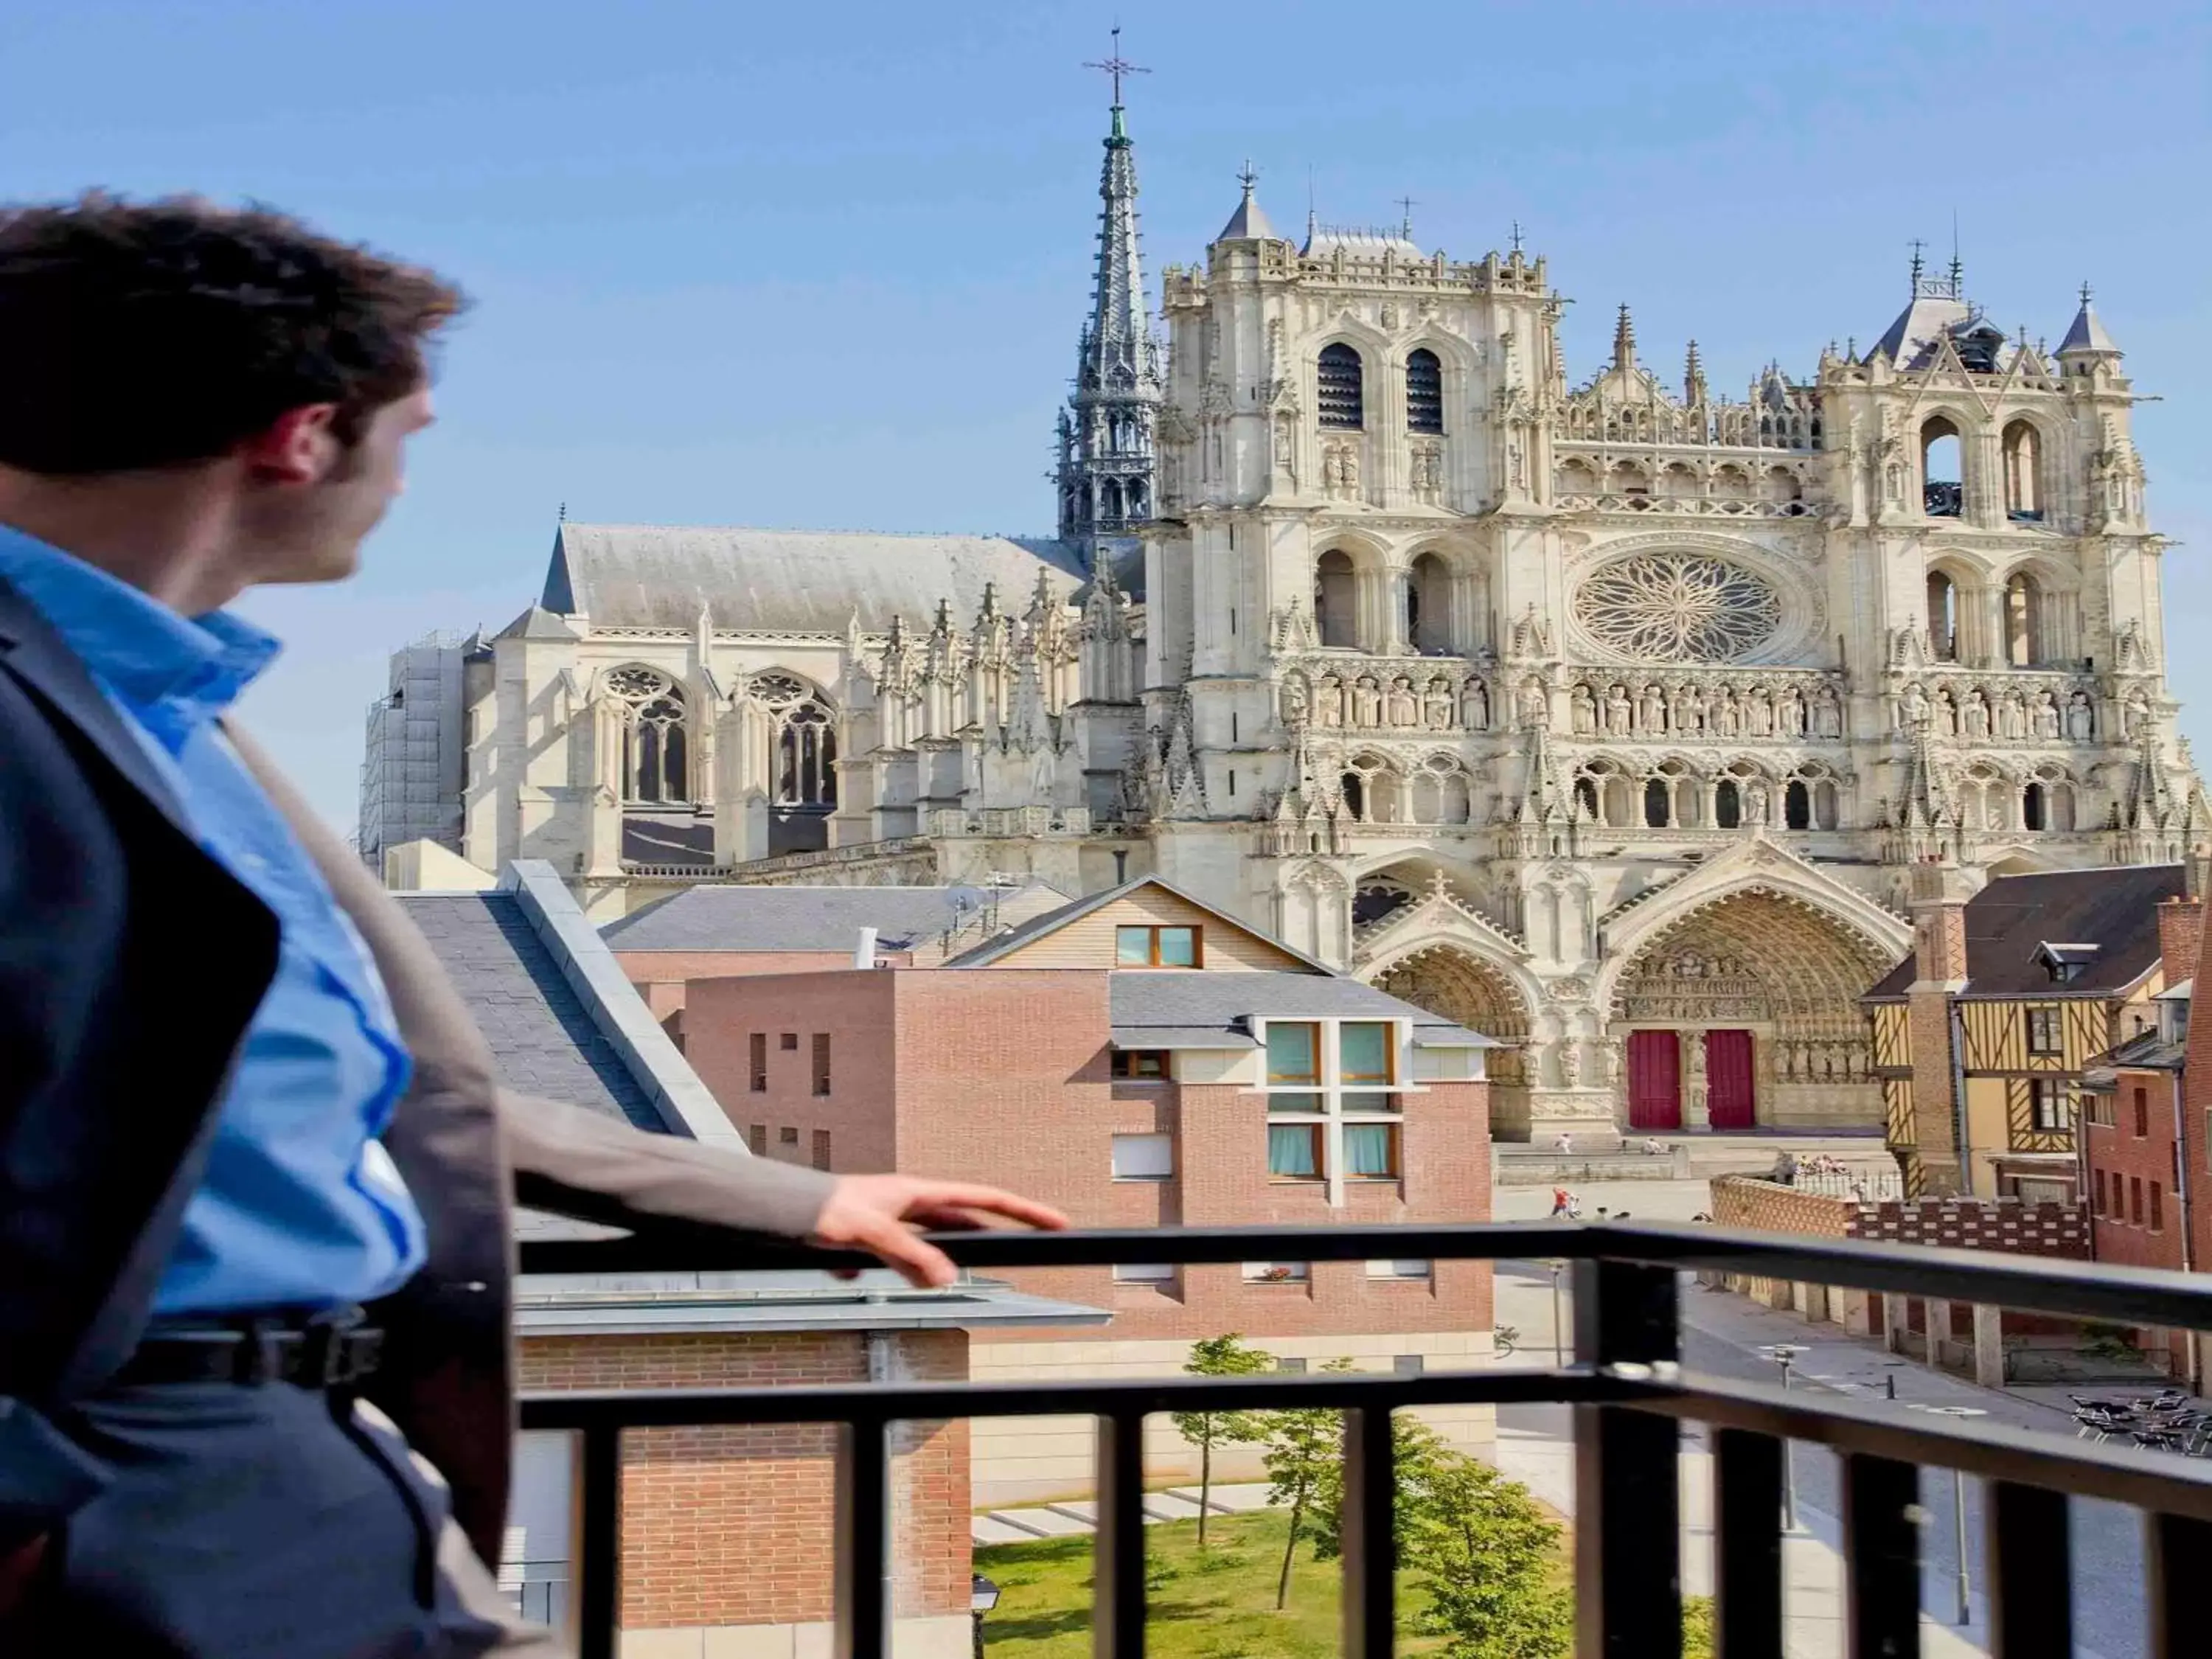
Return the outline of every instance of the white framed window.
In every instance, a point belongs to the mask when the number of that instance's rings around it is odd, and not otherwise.
[[[1310,1279],[1310,1264],[1303,1262],[1249,1261],[1243,1264],[1243,1279],[1249,1283],[1306,1283]]]
[[[1161,1133],[1118,1133],[1112,1136],[1111,1175],[1115,1181],[1164,1181],[1172,1178],[1174,1167],[1172,1136]]]
[[[1366,1277],[1375,1279],[1401,1280],[1425,1280],[1432,1276],[1432,1263],[1427,1259],[1393,1259],[1389,1260],[1370,1260],[1366,1265]]]
[[[1174,1264],[1157,1263],[1138,1264],[1115,1264],[1111,1269],[1112,1281],[1118,1284],[1156,1284],[1171,1283],[1176,1275]]]
[[[1403,1175],[1402,1095],[1407,1069],[1403,1058],[1406,1029],[1403,1021],[1334,1019],[1262,1020],[1268,1178],[1276,1182],[1310,1182],[1325,1186],[1331,1204],[1340,1204],[1347,1182],[1398,1182]]]

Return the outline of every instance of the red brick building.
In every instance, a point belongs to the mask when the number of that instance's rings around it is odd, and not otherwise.
[[[2201,1113],[2195,1126],[2193,1155],[2185,1067],[2193,978],[2202,947],[2203,901],[2198,894],[2162,902],[2157,915],[2165,990],[2152,1000],[2154,1024],[2104,1054],[2085,1076],[2084,1185],[2093,1215],[2095,1259],[2123,1265],[2191,1271],[2206,1265],[2203,1191],[2208,1179]],[[2146,1340],[2166,1349],[2172,1370],[2197,1380],[2203,1369],[2186,1332],[2155,1332]]]
[[[653,1013],[681,1048],[684,987],[690,980],[847,969],[863,950],[872,961],[900,967],[935,967],[1000,933],[1067,902],[1066,895],[1034,883],[1018,887],[922,886],[699,885],[640,908],[605,927],[602,938]]]
[[[1457,1222],[1486,1218],[1490,1176],[1483,1036],[1334,972],[1151,878],[1054,909],[927,973],[878,969],[691,981],[685,992],[686,1057],[757,1151],[823,1167],[988,1178],[1060,1206],[1082,1225],[1129,1227]],[[1490,1354],[1491,1295],[1486,1266],[1417,1257],[1346,1262],[1271,1261],[1183,1268],[1146,1263],[1010,1275],[1024,1292],[1113,1311],[1108,1330],[978,1334],[972,1361],[979,1377],[1176,1370],[1194,1339],[1235,1330],[1298,1365],[1343,1355],[1378,1369],[1468,1365]],[[1036,1433],[996,1425],[977,1428],[979,1491],[989,1500],[1079,1488],[1089,1479],[1088,1427]],[[1468,1413],[1460,1431],[1478,1434],[1480,1413]]]

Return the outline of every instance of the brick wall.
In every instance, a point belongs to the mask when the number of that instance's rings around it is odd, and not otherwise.
[[[646,1000],[655,1018],[664,1022],[686,1006],[688,981],[848,970],[853,967],[853,951],[849,948],[831,951],[613,951],[617,964]],[[911,952],[878,951],[880,960],[899,966],[911,963]]]
[[[1434,1081],[1407,1095],[1399,1181],[1351,1183],[1342,1209],[1329,1209],[1318,1186],[1268,1180],[1265,1115],[1255,1096],[1234,1085],[1136,1083],[1111,1078],[1107,972],[1082,969],[983,969],[940,972],[847,971],[691,982],[687,1014],[689,1059],[741,1132],[760,1125],[769,1156],[805,1158],[817,1129],[830,1133],[832,1168],[988,1180],[1061,1207],[1080,1225],[1103,1227],[1465,1221],[1487,1218],[1490,1176],[1486,1083]],[[1233,1328],[1255,1336],[1486,1330],[1492,1314],[1487,1265],[1437,1261],[1428,1279],[1370,1279],[1364,1262],[1313,1264],[1307,1283],[1245,1284],[1238,1266],[1191,1267],[1169,1289],[1115,1282],[1108,1267],[1008,1273],[1023,1291],[1112,1311],[1115,1340],[1189,1339]],[[1172,1136],[1175,1174],[1164,1182],[1114,1179],[1113,1138],[1123,1133]],[[808,1059],[813,1033],[831,1034],[832,1092],[814,1097]],[[757,1030],[768,1036],[769,1089],[750,1090],[749,1038]],[[779,1047],[785,1030],[799,1036],[795,1053]],[[1075,1334],[1038,1329],[1036,1340]]]
[[[2087,1198],[2094,1218],[2096,1260],[2121,1265],[2179,1269],[2183,1265],[2183,1218],[2175,1191],[2175,1079],[2170,1072],[2120,1070],[2112,1107],[2113,1124],[2085,1123],[2089,1173]]]
[[[934,978],[902,970],[854,970],[848,964],[842,970],[690,981],[685,1010],[686,1058],[742,1134],[761,1127],[766,1155],[799,1163],[812,1162],[815,1132],[827,1132],[830,1168],[840,1172],[911,1170],[898,1157],[895,985],[911,978]],[[814,1095],[813,1039],[818,1034],[830,1037],[830,1093]],[[751,1090],[750,1037],[765,1038],[768,1088]],[[981,1170],[972,1166],[957,1173],[977,1179]],[[789,1050],[781,1044],[787,1034],[796,1041]]]
[[[631,1430],[623,1438],[621,1623],[628,1629],[805,1624],[831,1618],[832,1433],[828,1425]],[[866,1335],[855,1333],[703,1334],[528,1338],[521,1345],[519,1385],[538,1390],[696,1388],[866,1382],[870,1374]],[[969,1606],[970,1564],[968,1423],[902,1425],[893,1447],[894,1537],[898,1613],[906,1618],[964,1613]],[[963,1380],[968,1373],[965,1332],[878,1334],[892,1370],[913,1380]]]

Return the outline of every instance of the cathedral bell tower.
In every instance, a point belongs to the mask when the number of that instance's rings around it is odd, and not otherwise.
[[[1082,549],[1089,569],[1110,561],[1127,580],[1140,579],[1137,532],[1153,511],[1155,422],[1163,392],[1160,346],[1151,331],[1146,305],[1138,226],[1133,145],[1126,131],[1121,83],[1126,75],[1146,72],[1121,58],[1118,27],[1109,59],[1093,65],[1111,76],[1114,91],[1100,190],[1102,203],[1092,313],[1082,336],[1073,393],[1059,418],[1056,474],[1059,538]]]

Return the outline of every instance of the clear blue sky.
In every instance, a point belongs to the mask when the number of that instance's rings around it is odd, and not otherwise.
[[[504,625],[536,594],[560,503],[577,519],[914,530],[1048,529],[1048,434],[1085,302],[1105,86],[1082,62],[1103,56],[1114,8],[1034,3],[761,5],[727,0],[386,0],[355,6],[287,0],[12,0],[0,25],[0,196],[37,198],[91,185],[256,197],[448,270],[478,301],[446,355],[441,425],[418,441],[410,487],[349,587],[263,596],[252,607],[292,641],[249,709],[333,820],[351,823],[364,705],[382,690],[385,652],[430,629]],[[2086,276],[2148,404],[2138,412],[2154,520],[2181,543],[2166,563],[2174,680],[2198,732],[2212,700],[2212,230],[2207,230],[2212,11],[2199,3],[1646,3],[1121,4],[1127,55],[1152,69],[1130,91],[1149,268],[1195,258],[1236,203],[1233,173],[1249,155],[1278,224],[1302,222],[1310,169],[1324,220],[1382,221],[1408,192],[1423,243],[1476,258],[1520,222],[1566,295],[1569,374],[1586,378],[1608,345],[1613,306],[1632,301],[1645,357],[1672,368],[1693,335],[1716,384],[1741,388],[1769,356],[1805,375],[1826,340],[1875,337],[1903,302],[1909,238],[1947,246],[1957,209],[1969,290],[2002,325],[2057,339]]]

